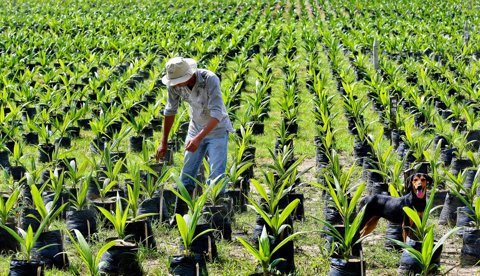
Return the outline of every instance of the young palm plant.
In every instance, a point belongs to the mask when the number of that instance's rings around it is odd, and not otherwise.
[[[108,274],[123,274],[128,271],[131,273],[141,273],[141,268],[139,264],[136,252],[138,251],[138,247],[136,244],[128,242],[131,235],[128,234],[127,229],[129,218],[129,204],[123,209],[122,202],[123,198],[117,195],[115,211],[111,212],[104,208],[98,206],[97,208],[112,225],[116,232],[117,237],[108,239],[111,240],[115,239],[120,241],[117,241],[114,247],[110,248],[102,257],[102,262],[100,266],[100,272]],[[130,219],[130,221],[135,221],[140,220],[148,216],[148,214],[144,214]],[[128,262],[123,261],[128,259]]]
[[[200,196],[192,197],[179,179],[176,179],[178,190],[171,190],[178,198],[186,203],[189,209],[188,213],[184,215],[175,214],[175,218],[182,242],[182,254],[177,256],[173,256],[170,265],[170,271],[173,275],[178,269],[188,269],[193,274],[198,273],[195,275],[208,275],[204,257],[192,247],[198,242],[202,242],[207,234],[213,231],[213,229],[196,229],[202,216],[203,208],[207,200],[207,191]],[[186,270],[181,270],[185,273]]]
[[[15,273],[15,271],[21,271],[24,273],[29,273],[32,275],[39,275],[39,273],[43,274],[44,265],[35,258],[34,253],[37,250],[42,250],[49,246],[45,246],[41,248],[35,249],[35,245],[43,232],[46,222],[44,221],[37,230],[38,231],[34,231],[30,225],[26,231],[22,229],[17,229],[19,233],[18,234],[16,230],[12,229],[5,225],[0,225],[0,227],[6,231],[20,244],[21,248],[20,255],[22,259],[20,260],[12,259],[10,262],[10,273]]]
[[[100,272],[100,266],[101,258],[105,252],[106,252],[112,247],[116,245],[120,241],[116,240],[110,241],[102,246],[98,251],[96,255],[93,252],[92,248],[85,239],[82,233],[76,229],[74,229],[75,237],[69,232],[67,232],[77,252],[82,260],[86,266],[91,276],[97,276],[101,275]]]
[[[281,262],[286,259],[280,258],[272,259],[275,253],[279,251],[283,246],[292,241],[296,237],[302,233],[300,232],[294,233],[287,237],[279,243],[275,245],[272,245],[271,238],[267,233],[266,226],[264,226],[261,234],[258,240],[258,250],[250,243],[246,240],[240,237],[236,237],[241,243],[249,252],[260,264],[261,268],[261,275],[266,276],[271,275],[275,275],[276,271],[275,267]]]
[[[436,243],[434,240],[434,225],[429,223],[429,218],[431,214],[436,208],[432,208],[436,187],[435,185],[428,200],[422,217],[419,216],[418,212],[408,207],[404,207],[403,209],[411,221],[413,221],[414,225],[411,230],[413,239],[409,239],[406,243],[398,240],[391,240],[400,246],[405,250],[400,261],[399,271],[406,273],[413,273],[423,275],[431,275],[438,270],[440,263],[440,257],[443,246],[449,236],[460,230],[458,227],[451,230],[440,238]],[[409,259],[414,258],[414,263]]]

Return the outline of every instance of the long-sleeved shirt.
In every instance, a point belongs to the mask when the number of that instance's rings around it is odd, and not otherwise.
[[[220,88],[220,82],[218,77],[211,71],[203,69],[197,69],[196,73],[196,82],[193,88],[169,86],[167,103],[164,112],[164,116],[176,115],[181,99],[189,103],[190,119],[188,135],[193,137],[197,134],[204,128],[211,117],[216,118],[219,122],[217,125],[206,137],[221,137],[227,132],[234,132],[233,128],[225,106]]]

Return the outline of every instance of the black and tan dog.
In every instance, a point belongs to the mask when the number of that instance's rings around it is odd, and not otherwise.
[[[409,191],[407,194],[400,198],[384,195],[377,195],[369,196],[363,199],[362,202],[365,207],[365,211],[363,219],[359,229],[361,229],[360,236],[364,236],[372,232],[375,228],[380,218],[385,218],[393,223],[402,224],[404,240],[406,238],[413,223],[404,212],[403,207],[407,206],[417,211],[422,218],[426,204],[426,200],[427,186],[432,183],[432,178],[426,174],[417,172],[410,176],[408,178],[405,185],[405,191]]]

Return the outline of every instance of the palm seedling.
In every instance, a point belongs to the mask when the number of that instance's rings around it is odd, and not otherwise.
[[[123,199],[117,194],[116,200],[116,204],[115,211],[109,211],[102,207],[97,207],[98,209],[104,216],[113,226],[116,232],[118,239],[126,240],[128,237],[126,233],[127,221],[135,221],[140,220],[149,216],[151,214],[146,214],[135,216],[130,216],[130,206],[129,204],[123,208],[122,203]]]
[[[93,252],[92,248],[85,239],[81,232],[75,229],[73,231],[75,235],[74,237],[70,232],[67,232],[75,248],[81,259],[87,267],[88,271],[91,276],[97,276],[101,275],[100,270],[100,264],[102,255],[119,242],[119,240],[114,240],[110,241],[102,246],[98,251],[96,255]]]
[[[180,180],[176,180],[178,190],[171,190],[178,198],[186,203],[189,209],[188,213],[183,216],[179,214],[175,214],[175,218],[181,238],[183,246],[183,255],[188,256],[197,253],[192,251],[192,245],[195,240],[208,233],[213,231],[213,229],[207,229],[197,234],[196,228],[202,216],[203,208],[207,200],[207,191],[201,195],[192,197],[184,186]]]
[[[41,223],[45,222],[44,230],[47,231],[49,230],[51,225],[56,218],[60,216],[64,209],[68,204],[68,202],[62,204],[58,206],[57,203],[60,198],[62,189],[62,185],[55,185],[54,195],[53,200],[45,204],[40,191],[35,184],[30,186],[33,203],[41,218],[38,218],[33,215],[28,215],[36,219]]]
[[[404,207],[403,209],[414,225],[410,230],[414,239],[411,241],[404,242],[396,240],[391,241],[405,249],[404,255],[413,257],[420,269],[409,267],[408,262],[404,268],[403,260],[406,258],[403,255],[400,265],[400,270],[404,269],[409,270],[416,270],[414,271],[406,271],[417,273],[421,275],[430,275],[438,270],[442,248],[448,237],[458,231],[459,228],[452,229],[438,240],[436,243],[434,240],[434,225],[429,223],[429,218],[433,211],[440,206],[433,208],[433,201],[436,190],[436,186],[433,187],[422,217],[414,210],[409,207]],[[419,241],[419,243],[415,243],[415,241]]]
[[[42,234],[46,224],[45,220],[35,232],[30,225],[26,231],[22,229],[17,229],[18,233],[14,230],[5,225],[0,225],[4,229],[13,237],[18,241],[21,247],[20,255],[21,255],[23,260],[27,262],[31,262],[33,258],[33,254],[35,250],[44,250],[47,246],[38,249],[34,249],[34,247],[41,234]]]
[[[296,237],[302,233],[298,232],[290,235],[277,244],[272,244],[271,237],[267,234],[266,225],[262,229],[262,233],[258,239],[258,250],[251,244],[246,240],[240,237],[236,237],[241,243],[256,260],[260,263],[262,275],[266,276],[269,275],[275,275],[276,267],[279,263],[286,259],[280,258],[272,259],[275,253],[279,251],[283,246],[292,241]]]

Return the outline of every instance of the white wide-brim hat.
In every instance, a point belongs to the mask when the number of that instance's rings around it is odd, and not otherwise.
[[[166,75],[162,77],[162,83],[168,86],[174,86],[180,83],[185,82],[190,79],[197,69],[197,62],[190,58],[175,57],[171,59],[167,62],[165,67]]]

